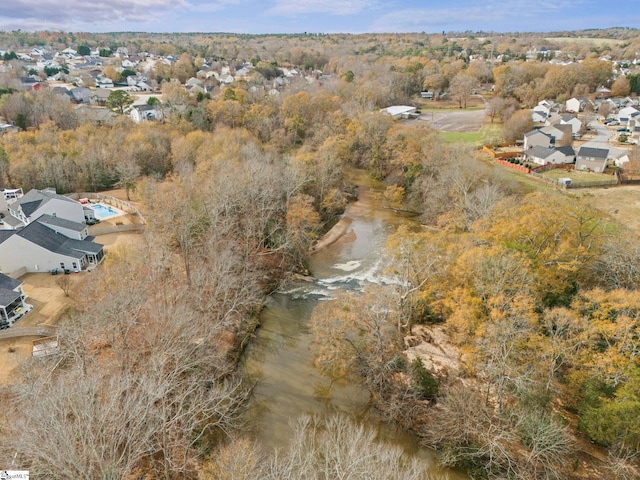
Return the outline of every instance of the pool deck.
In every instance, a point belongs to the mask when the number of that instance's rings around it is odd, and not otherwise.
[[[106,203],[100,202],[95,203],[90,203],[90,207],[94,210],[95,217],[101,221],[103,221],[127,215],[127,213],[121,210],[116,207],[112,206],[105,202]],[[114,212],[113,214],[107,216],[103,216],[98,213],[94,208],[96,205]]]

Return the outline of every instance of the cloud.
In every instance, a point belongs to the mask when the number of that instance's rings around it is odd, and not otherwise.
[[[237,3],[241,0],[222,0],[201,2],[197,0],[105,0],[90,2],[83,0],[14,0],[9,2],[5,1],[0,2],[0,27],[8,27],[26,29],[46,27],[50,29],[77,29],[81,26],[92,30],[92,26],[110,26],[116,30],[125,25],[140,25],[139,31],[164,21],[168,17],[178,18],[182,12],[208,13],[221,10],[227,6]]]
[[[344,16],[356,14],[379,5],[378,0],[276,0],[276,5],[265,12],[268,15],[291,17],[308,14],[319,13]]]

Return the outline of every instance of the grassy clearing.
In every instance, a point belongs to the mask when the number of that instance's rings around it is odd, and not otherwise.
[[[502,135],[502,129],[501,125],[495,124],[487,124],[481,128],[478,132],[438,132],[447,143],[463,143],[480,147],[483,145],[488,144],[497,143],[497,139],[500,139]]]
[[[558,169],[542,172],[542,175],[550,178],[556,180],[560,178],[571,178],[572,181],[578,183],[595,183],[610,180],[613,178],[609,175],[589,172],[585,172],[577,170],[570,170],[570,171]]]

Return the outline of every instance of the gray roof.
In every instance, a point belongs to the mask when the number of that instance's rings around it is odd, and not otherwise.
[[[9,305],[16,300],[20,298],[21,294],[12,290],[7,289],[3,288],[0,288],[0,306],[5,307]]]
[[[538,129],[534,129],[524,134],[526,135],[523,136],[528,137],[538,133],[542,134],[548,137],[550,137],[550,135]]]
[[[606,159],[608,156],[609,150],[605,149],[589,147],[581,147],[578,153],[578,156],[585,157],[590,157]]]
[[[526,151],[527,155],[532,156],[538,158],[545,159],[555,152],[555,149],[551,148],[548,148],[538,145]]]
[[[102,250],[103,245],[91,241],[71,239],[61,234],[57,233],[38,221],[31,223],[23,229],[15,234],[51,252],[79,259],[83,257],[85,253],[98,253]]]
[[[3,222],[8,225],[14,229],[21,227],[24,225],[22,221],[14,217],[10,214],[6,214],[2,219]]]
[[[28,217],[29,217],[41,206],[42,202],[42,200],[34,200],[36,201],[22,202],[14,202],[17,204],[22,208],[22,212]]]
[[[37,218],[37,222],[56,227],[64,228],[70,230],[78,232],[82,232],[86,229],[86,225],[84,223],[80,223],[47,214],[44,214]]]
[[[0,245],[15,233],[15,230],[0,230]]]
[[[97,254],[103,249],[103,245],[95,242],[84,240],[69,239],[65,242],[64,246],[71,249],[81,252],[93,254]]]
[[[4,289],[13,290],[20,286],[23,282],[19,280],[15,279],[4,274],[0,273],[0,288]]]
[[[567,156],[575,156],[575,150],[570,146],[562,146],[560,147],[556,147],[556,149]]]
[[[51,190],[40,190],[32,189],[16,201],[12,206],[17,205],[21,205],[24,215],[29,216],[46,203],[54,198],[59,200],[76,203],[75,201],[57,193]]]

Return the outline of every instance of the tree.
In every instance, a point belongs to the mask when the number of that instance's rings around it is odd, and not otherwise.
[[[102,71],[102,75],[110,79],[114,82],[120,81],[121,77],[121,75],[115,68],[115,67],[111,65],[107,65]]]
[[[504,106],[504,98],[496,96],[489,101],[487,105],[486,112],[487,116],[491,119],[491,123],[494,123],[494,117],[499,116]]]
[[[400,350],[401,338],[398,329],[398,313],[394,306],[394,297],[383,289],[371,289],[362,297],[346,294],[335,300],[320,305],[314,310],[312,318],[313,345],[316,353],[314,363],[324,374],[333,379],[354,378],[363,380],[376,401],[383,401],[385,393],[389,387],[394,373],[390,365]]]
[[[268,472],[262,478],[266,480],[294,480],[306,478],[357,480],[361,479],[380,480],[393,478],[407,480],[430,479],[431,477],[425,465],[415,458],[408,458],[401,448],[378,441],[375,430],[359,425],[343,415],[334,415],[325,422],[316,417],[302,417],[293,422],[294,439],[286,450],[281,454],[275,455],[269,463]]]
[[[468,75],[458,74],[451,80],[449,88],[452,95],[459,103],[459,108],[466,108],[468,99],[471,97],[473,89],[478,81],[475,78]]]
[[[611,111],[611,105],[609,102],[605,101],[600,104],[600,105],[598,109],[598,113],[604,117],[606,119],[609,115]]]
[[[505,142],[513,142],[519,139],[522,139],[525,133],[533,129],[533,122],[530,110],[520,110],[515,112],[512,116],[505,120],[503,133]]]
[[[87,56],[91,54],[91,50],[89,46],[83,45],[79,46],[78,45],[77,53],[82,56]]]
[[[631,90],[631,86],[629,80],[624,76],[619,76],[613,83],[611,87],[611,95],[615,97],[623,97],[628,96]]]
[[[123,90],[113,90],[109,95],[106,101],[106,106],[110,109],[123,115],[125,108],[132,104],[133,104],[134,100],[129,93]]]

